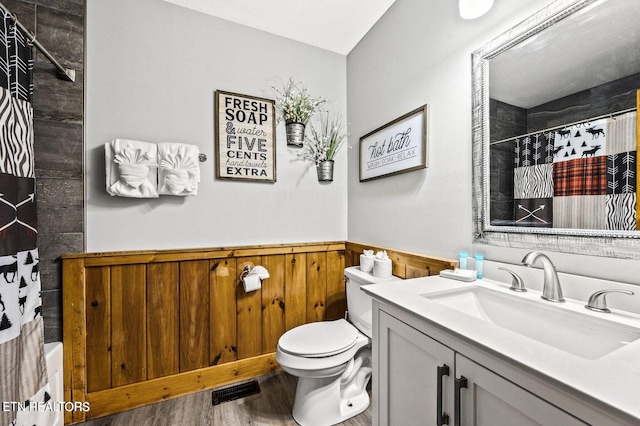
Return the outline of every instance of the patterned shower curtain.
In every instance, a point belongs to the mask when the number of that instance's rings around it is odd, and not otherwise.
[[[637,214],[637,182],[639,142],[636,137],[637,112],[629,111],[614,116],[572,124],[555,130],[548,130],[515,138],[514,198],[515,202],[514,214],[516,226],[590,229],[624,231],[634,231],[640,229],[640,218]]]
[[[47,404],[49,398],[44,351],[44,331],[40,291],[39,257],[36,245],[37,237],[33,140],[32,75],[33,67],[32,50],[27,37],[14,25],[9,13],[0,9],[2,16],[0,24],[0,405],[0,425],[48,425],[51,412]]]

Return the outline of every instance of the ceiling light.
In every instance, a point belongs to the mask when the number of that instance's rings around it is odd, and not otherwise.
[[[459,10],[460,16],[464,19],[474,19],[479,17],[483,15],[490,10],[495,0],[459,0]]]

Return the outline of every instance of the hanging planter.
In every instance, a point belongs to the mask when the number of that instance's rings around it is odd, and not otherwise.
[[[274,86],[272,88],[276,94],[276,105],[279,111],[279,116],[278,121],[284,120],[286,124],[287,145],[291,147],[295,147],[299,148],[303,146],[305,127],[310,118],[326,101],[324,98],[315,98],[311,97],[305,88],[298,85],[290,78],[286,84],[283,84],[283,88],[279,89]]]
[[[334,164],[334,160],[326,160],[318,163],[316,167],[317,169],[318,181],[325,182],[332,182],[333,180]]]
[[[305,124],[297,122],[287,122],[286,125],[286,133],[287,145],[292,146],[298,147],[302,147],[303,145],[305,133]]]
[[[345,125],[341,122],[341,118],[338,116],[331,119],[328,112],[322,116],[318,127],[311,125],[309,134],[304,142],[303,149],[299,156],[307,160],[313,161],[316,165],[318,181],[325,182],[333,182],[334,158],[346,139],[345,129]]]

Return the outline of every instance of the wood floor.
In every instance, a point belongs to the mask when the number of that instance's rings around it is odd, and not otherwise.
[[[78,424],[84,426],[197,426],[216,425],[225,426],[248,425],[297,425],[291,415],[296,385],[296,378],[283,372],[261,377],[259,381],[261,390],[260,394],[213,406],[211,390],[147,406],[121,413],[84,422]],[[365,412],[342,423],[346,426],[371,426],[371,405]]]

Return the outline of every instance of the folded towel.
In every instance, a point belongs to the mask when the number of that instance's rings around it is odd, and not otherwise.
[[[175,143],[160,143],[158,146],[158,162],[159,166],[158,175],[158,188],[160,194],[185,196],[197,194],[198,183],[200,182],[199,153],[198,147],[194,145]]]
[[[158,198],[157,183],[157,148],[155,144],[138,141],[122,139],[116,139],[109,143],[105,144],[106,190],[110,195],[137,198]]]

